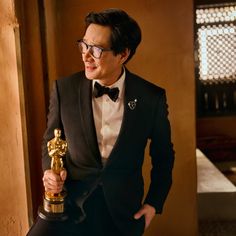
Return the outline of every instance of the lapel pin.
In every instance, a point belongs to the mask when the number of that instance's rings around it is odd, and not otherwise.
[[[128,105],[131,110],[134,110],[136,106],[137,100],[136,98],[134,101],[130,101],[129,100]]]

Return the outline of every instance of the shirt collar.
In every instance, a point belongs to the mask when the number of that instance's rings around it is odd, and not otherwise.
[[[124,83],[126,75],[126,71],[124,66],[123,68],[123,72],[119,79],[114,83],[111,85],[106,87],[112,88],[115,87],[119,88],[119,98],[123,97],[124,91]],[[99,84],[99,80],[93,80],[93,89],[94,87],[95,82],[98,82]]]

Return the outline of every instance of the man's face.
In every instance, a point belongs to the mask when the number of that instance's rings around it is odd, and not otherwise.
[[[122,69],[122,65],[125,60],[125,53],[122,53],[115,56],[112,51],[103,51],[101,57],[98,59],[93,57],[88,49],[82,56],[83,61],[85,65],[85,73],[87,78],[91,80],[99,80],[101,84],[106,85],[110,85],[114,83],[119,77],[121,73]],[[109,27],[99,25],[95,24],[90,24],[87,29],[83,38],[84,42],[89,45],[93,45],[101,47],[108,50],[111,46],[110,42],[111,30]]]

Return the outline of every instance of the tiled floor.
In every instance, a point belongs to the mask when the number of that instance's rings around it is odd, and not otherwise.
[[[218,168],[206,158],[204,154],[198,150],[197,151],[198,179],[198,204],[199,226],[199,236],[236,236],[236,186],[233,184],[235,176],[232,176],[232,172],[228,173],[224,173],[225,177],[219,169],[227,170],[229,166],[222,166],[222,165]]]

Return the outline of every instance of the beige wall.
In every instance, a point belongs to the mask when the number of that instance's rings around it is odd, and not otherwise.
[[[1,168],[0,189],[0,234],[6,236],[25,235],[28,228],[28,211],[31,211],[27,206],[27,188],[25,167],[27,170],[26,159],[27,155],[24,154],[24,149],[26,140],[25,129],[25,121],[23,109],[22,79],[20,71],[20,57],[15,53],[20,51],[18,46],[19,38],[17,33],[19,28],[15,18],[13,1],[5,0],[1,0],[0,3],[0,83],[0,164]],[[28,196],[30,199],[30,195],[28,191]]]
[[[47,25],[47,42],[49,54],[48,57],[50,80],[51,81],[59,77],[68,75],[83,68],[75,42],[83,36],[83,31],[84,27],[83,20],[85,15],[90,11],[95,11],[110,7],[116,7],[124,9],[138,21],[142,29],[143,36],[143,40],[135,56],[127,66],[130,70],[157,84],[166,88],[167,92],[172,130],[172,134],[176,156],[176,160],[174,170],[174,183],[167,201],[163,215],[156,217],[153,223],[144,236],[197,236],[196,196],[196,169],[195,146],[195,103],[194,99],[195,95],[194,80],[193,57],[193,8],[191,0],[184,0],[174,1],[170,0],[148,1],[136,1],[132,0],[128,1],[82,1],[75,0],[65,1],[49,1],[45,0]],[[144,168],[144,173],[147,184],[149,180],[148,171],[150,166],[149,159],[147,157]]]
[[[40,203],[42,205],[42,197],[43,193],[42,176],[41,151],[42,137],[46,127],[46,117],[45,98],[44,89],[45,91],[44,83],[47,79],[46,71],[45,67],[46,61],[43,60],[42,50],[41,33],[39,14],[40,9],[38,7],[39,0],[32,0],[28,1],[22,0],[16,0],[16,13],[19,23],[22,54],[22,64],[24,81],[25,103],[25,108],[27,116],[28,150],[30,170],[31,189],[33,209],[33,213],[34,219],[37,215],[37,209]]]

